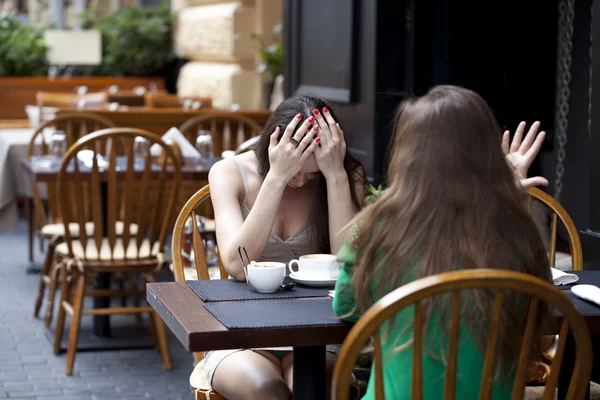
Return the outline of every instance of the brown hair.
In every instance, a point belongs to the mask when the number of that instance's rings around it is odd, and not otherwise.
[[[526,272],[550,282],[550,271],[546,251],[538,232],[524,205],[524,190],[516,185],[515,177],[501,150],[501,130],[488,105],[480,96],[469,90],[452,86],[436,86],[422,97],[405,100],[398,110],[393,144],[387,178],[389,187],[379,200],[359,213],[351,224],[356,227],[354,244],[357,256],[353,278],[358,307],[363,311],[388,292],[412,280],[453,270],[481,268],[510,269]],[[508,367],[514,368],[519,351],[527,299],[506,292],[499,330],[496,372]],[[461,309],[461,318],[483,352],[487,341],[493,297],[488,291],[471,291]],[[425,327],[432,321],[432,310],[442,317],[441,327],[448,327],[451,303],[441,297],[422,303]],[[540,321],[546,320],[547,311],[543,309]]]
[[[262,178],[266,176],[270,168],[268,149],[271,135],[277,126],[280,126],[281,137],[287,126],[298,113],[302,114],[305,119],[311,116],[314,109],[322,110],[326,106],[333,118],[342,124],[336,116],[332,107],[322,99],[308,95],[296,95],[283,101],[272,114],[266,124],[260,139],[254,150],[258,161],[258,171]],[[311,216],[310,225],[312,229],[312,240],[319,245],[321,253],[330,253],[329,225],[326,180],[322,175],[318,178],[317,193]],[[344,160],[344,168],[348,176],[352,201],[356,211],[361,208],[362,201],[359,197],[359,187],[366,184],[364,169],[361,162],[347,151]],[[300,122],[296,129],[300,127]]]

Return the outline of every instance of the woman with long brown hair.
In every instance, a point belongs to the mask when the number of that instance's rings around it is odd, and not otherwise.
[[[237,252],[238,245],[244,245],[251,260],[287,262],[302,255],[318,253],[335,254],[345,240],[339,233],[361,208],[365,185],[364,172],[361,163],[347,152],[343,132],[331,106],[317,97],[298,95],[282,102],[273,113],[266,125],[259,142],[254,150],[219,162],[212,167],[209,176],[212,203],[215,212],[216,230],[221,258],[229,275],[238,280],[244,280],[245,276]],[[205,360],[205,371],[209,382],[216,391],[229,399],[286,399],[291,397],[292,377],[292,348],[272,349],[247,349],[207,352]],[[327,354],[328,371],[332,369],[336,357],[331,353]]]
[[[500,128],[486,102],[473,91],[453,86],[437,86],[422,97],[408,100],[402,104],[397,115],[394,141],[388,171],[388,188],[379,200],[359,213],[352,222],[351,236],[338,254],[342,269],[336,287],[334,306],[336,313],[346,319],[355,320],[376,301],[394,289],[416,279],[452,270],[482,268],[510,269],[525,272],[550,281],[550,272],[546,251],[538,232],[524,205],[524,187],[547,183],[543,177],[527,178],[526,173],[544,138],[543,132],[536,138],[538,123],[522,141],[524,124],[520,125],[510,149],[508,133],[500,142]],[[472,291],[462,307],[456,399],[478,398],[484,350],[490,322],[492,297],[481,291]],[[412,308],[403,310],[390,322],[389,329],[382,337],[382,350],[385,358],[383,375],[387,399],[411,399],[412,350],[408,350],[413,333],[412,327],[414,312]],[[425,331],[423,366],[425,399],[442,398],[447,347],[450,304],[441,297],[423,304]],[[524,323],[518,311],[523,309],[523,300],[506,293],[498,338],[497,367],[499,374],[494,386],[493,399],[509,398]],[[373,399],[374,389],[370,384],[365,399]]]

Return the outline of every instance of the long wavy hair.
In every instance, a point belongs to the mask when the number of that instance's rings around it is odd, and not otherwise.
[[[357,257],[353,278],[358,308],[364,311],[389,291],[415,279],[458,269],[488,268],[517,270],[550,281],[550,271],[546,251],[535,225],[525,208],[525,193],[516,183],[515,176],[501,149],[501,130],[487,103],[477,94],[469,90],[452,86],[436,86],[422,97],[405,100],[397,111],[395,133],[388,171],[388,188],[380,198],[357,215],[350,225],[355,227],[354,241]],[[499,330],[496,372],[514,369],[519,352],[527,300],[514,293],[505,293]],[[461,310],[461,319],[483,352],[486,346],[494,296],[489,291],[469,291]],[[432,300],[421,303],[425,328],[432,322],[443,329],[449,326],[452,302],[441,295]],[[547,309],[542,309],[536,334],[541,334],[542,321],[547,321]],[[444,361],[444,349],[434,349]],[[433,310],[442,320],[431,321]]]
[[[314,96],[306,95],[296,95],[283,101],[272,114],[266,124],[263,132],[254,150],[258,161],[258,172],[264,178],[270,169],[268,149],[271,135],[278,125],[280,129],[280,139],[287,126],[298,113],[303,114],[303,119],[311,116],[314,109],[321,111],[323,107],[327,107],[333,118],[338,122],[343,125],[336,116],[333,108],[324,100]],[[326,181],[322,174],[318,179],[316,196],[309,223],[311,230],[311,240],[319,245],[320,252],[327,254],[331,252],[330,246],[328,210]],[[364,167],[358,159],[346,151],[344,162],[344,168],[348,176],[353,206],[357,211],[361,209],[362,201],[359,197],[359,193],[364,193],[358,188],[366,186]],[[301,126],[300,122],[297,127]]]

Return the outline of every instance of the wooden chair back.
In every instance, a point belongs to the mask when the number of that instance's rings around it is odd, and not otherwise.
[[[145,106],[152,108],[186,108],[192,110],[203,108],[212,108],[212,99],[209,97],[185,96],[180,96],[167,93],[151,92],[145,94]]]
[[[58,201],[65,228],[65,241],[68,246],[70,258],[74,256],[71,237],[67,228],[69,223],[76,223],[82,232],[86,222],[93,222],[95,227],[93,237],[88,238],[82,235],[79,239],[84,250],[84,260],[88,257],[88,250],[97,254],[108,254],[107,258],[114,259],[117,240],[116,223],[121,220],[124,226],[119,249],[135,255],[136,260],[153,257],[163,249],[175,208],[181,180],[181,163],[171,148],[158,136],[150,132],[133,128],[112,128],[97,131],[80,139],[70,148],[63,159],[59,170],[57,182]],[[134,139],[139,136],[149,140],[150,147],[157,144],[165,155],[158,164],[152,159],[149,148],[144,158],[144,166],[134,171]],[[92,150],[93,156],[91,170],[86,170],[76,162],[77,153],[82,150]],[[84,198],[86,192],[92,200],[86,213],[71,213],[74,204],[78,210],[85,209]],[[98,164],[97,155],[106,154],[107,167],[101,169]],[[130,233],[130,224],[137,224],[138,228],[136,235]],[[149,255],[142,255],[142,246],[149,246]]]
[[[538,188],[531,188],[527,190],[529,195],[528,202],[528,209],[531,214],[533,206],[533,200],[536,199],[552,211],[551,232],[549,254],[550,265],[554,267],[556,262],[557,242],[557,236],[558,220],[559,218],[567,232],[569,245],[572,259],[572,269],[578,271],[583,270],[583,261],[581,241],[577,230],[571,218],[567,212],[558,201]]]
[[[383,359],[381,345],[382,325],[408,306],[414,305],[414,333],[412,345],[413,366],[412,373],[412,399],[419,400],[423,398],[422,360],[423,338],[423,315],[420,308],[420,302],[437,295],[451,294],[452,310],[444,388],[444,400],[455,399],[461,302],[461,290],[484,289],[493,293],[495,297],[490,328],[484,362],[479,399],[491,399],[493,385],[497,338],[504,291],[520,292],[530,298],[512,395],[512,400],[523,399],[526,382],[529,357],[538,307],[541,301],[561,312],[563,316],[557,350],[543,396],[544,400],[554,399],[567,335],[570,329],[576,343],[575,366],[566,398],[570,400],[583,399],[589,386],[592,364],[592,351],[590,334],[585,321],[568,298],[551,284],[531,275],[510,271],[481,269],[448,272],[423,278],[400,287],[382,298],[366,311],[354,326],[345,340],[335,366],[332,386],[335,399],[348,399],[352,371],[357,357],[368,339],[374,336],[374,369],[375,399],[384,399],[385,390],[383,380]]]
[[[250,118],[240,115],[235,112],[227,112],[223,111],[212,114],[196,116],[186,121],[179,129],[190,142],[194,145],[199,131],[204,130],[211,132],[214,144],[214,154],[219,155],[226,150],[234,150],[244,142],[249,139],[255,136],[262,131],[262,127]]]
[[[89,113],[67,113],[59,116],[38,126],[34,132],[27,148],[27,157],[48,155],[50,136],[44,133],[50,130],[58,131],[61,130],[65,132],[67,139],[67,146],[69,147],[81,137],[100,129],[110,128],[114,127],[114,123],[106,118]],[[48,213],[46,213],[44,205],[44,200],[41,195],[41,186],[32,179],[31,182],[35,214],[34,219],[37,230],[46,224],[52,222],[56,223],[61,221],[60,215],[56,198],[56,182],[49,182],[46,184]]]
[[[199,280],[206,280],[210,279],[206,257],[205,249],[198,224],[192,222],[197,221],[197,216],[196,209],[205,201],[210,198],[210,187],[206,185],[192,196],[184,205],[178,216],[173,230],[171,247],[172,251],[172,259],[174,275],[177,282],[185,282],[184,262],[182,255],[185,225],[189,218],[191,218],[192,224],[192,250],[194,254],[195,267],[197,274]],[[218,258],[220,274],[220,279],[227,279],[228,275],[223,265],[221,258],[219,253]],[[203,353],[198,352],[193,354],[196,362],[200,362],[203,358]]]

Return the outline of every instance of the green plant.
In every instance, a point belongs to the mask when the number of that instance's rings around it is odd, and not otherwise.
[[[369,205],[373,203],[383,194],[384,190],[382,186],[382,185],[375,186],[370,184],[367,187],[365,194],[364,203],[365,206]]]
[[[173,59],[172,44],[172,28],[174,19],[168,2],[164,2],[154,7],[147,7],[135,6],[120,9],[114,13],[103,17],[96,8],[89,10],[80,16],[83,28],[100,30],[102,38],[102,64],[92,69],[92,74],[110,76],[148,76],[158,73]]]
[[[277,24],[273,29],[273,39],[274,43],[268,46],[261,35],[255,33],[251,34],[251,38],[261,46],[258,51],[262,61],[257,68],[257,72],[272,81],[283,72],[283,45],[281,37],[281,24]]]
[[[46,56],[47,48],[41,32],[30,26],[21,22],[14,16],[8,13],[0,13],[0,76],[38,76],[47,74],[48,64]]]

